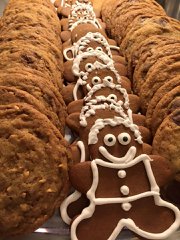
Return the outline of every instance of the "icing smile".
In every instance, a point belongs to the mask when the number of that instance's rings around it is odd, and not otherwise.
[[[123,163],[131,161],[135,158],[136,152],[136,148],[134,146],[130,147],[128,151],[124,157],[119,158],[114,156],[109,153],[105,147],[101,146],[100,148],[99,146],[99,152],[108,160],[114,163]]]

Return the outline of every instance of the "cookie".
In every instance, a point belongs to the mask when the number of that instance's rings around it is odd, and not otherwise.
[[[56,113],[48,110],[49,109],[45,108],[44,104],[43,104],[30,94],[26,92],[19,89],[17,89],[14,87],[0,86],[0,101],[1,105],[7,105],[13,103],[26,103],[30,105],[35,109],[42,113],[42,114],[46,115],[47,118],[60,130],[62,129],[62,125]]]
[[[176,77],[164,84],[160,87],[154,95],[149,104],[148,107],[146,114],[146,122],[148,127],[150,128],[152,122],[152,118],[155,108],[161,99],[172,90],[178,86],[180,85],[180,81],[179,76],[176,76]]]
[[[53,39],[52,37],[52,41],[46,40],[44,35],[42,38],[41,32],[36,33],[35,30],[31,29],[31,30],[22,31],[22,32],[18,30],[10,31],[10,33],[5,34],[1,34],[0,41],[0,42],[3,46],[3,43],[7,42],[11,43],[11,40],[13,43],[11,44],[15,44],[14,41],[26,41],[26,45],[28,43],[29,46],[38,46],[39,48],[39,50],[46,50],[53,58],[59,68],[59,71],[62,71],[63,67],[63,58],[61,50],[61,46],[60,43],[57,47],[55,42],[53,42],[54,37]],[[1,50],[2,52],[2,47]]]
[[[48,0],[31,0],[30,4],[31,3],[36,3],[40,5],[41,6],[46,6],[48,8],[52,9],[54,12],[55,10],[52,3]],[[8,5],[6,5],[6,9],[10,9],[12,8],[17,4],[27,5],[27,1],[25,0],[17,0],[19,1],[14,0],[10,0],[8,3]]]
[[[180,187],[180,181],[178,181],[174,180],[170,182],[165,188],[163,192],[164,195],[166,199],[173,203],[179,207],[180,207],[180,195],[179,191],[177,191]]]
[[[66,110],[64,102],[61,95],[60,94],[57,90],[57,89],[52,86],[49,82],[44,79],[37,76],[35,76],[29,73],[29,74],[24,71],[24,74],[20,74],[16,72],[15,73],[15,68],[13,72],[7,71],[3,74],[1,71],[0,84],[0,86],[3,86],[14,87],[21,90],[26,92],[33,96],[43,104],[44,108],[46,108],[47,112],[52,112],[52,115],[56,115],[57,116],[60,123],[60,127],[59,130],[63,133],[64,133]]]
[[[59,132],[47,118],[28,104],[16,103],[17,104],[3,105],[0,106],[0,126],[1,138],[0,138],[2,149],[1,154],[1,171],[0,175],[1,181],[1,189],[0,194],[1,204],[0,211],[1,227],[0,231],[2,237],[5,236],[28,233],[33,231],[43,224],[53,213],[67,193],[68,187],[68,182],[67,165],[68,161],[67,154],[67,146],[62,136]]]
[[[82,24],[73,29],[72,34],[71,32],[71,37],[72,43],[77,42],[80,38],[85,36],[88,32],[93,32],[91,33],[97,32],[101,33],[106,39],[107,37],[106,32],[101,29],[96,28],[96,27],[91,24],[86,23],[88,24]]]
[[[89,134],[89,146],[91,161],[86,161],[75,165],[70,168],[70,179],[73,186],[76,190],[76,198],[78,193],[86,194],[86,196],[90,202],[90,205],[85,208],[89,212],[84,219],[85,210],[72,221],[71,228],[71,238],[85,239],[84,230],[86,227],[90,230],[92,226],[101,226],[101,220],[105,218],[105,216],[112,217],[108,225],[101,227],[101,233],[93,231],[89,231],[88,239],[108,239],[111,235],[114,240],[121,231],[121,227],[117,229],[118,222],[125,218],[132,218],[134,227],[133,231],[137,232],[141,236],[141,232],[139,229],[142,228],[150,238],[151,234],[149,229],[146,230],[149,226],[142,224],[144,223],[138,220],[138,232],[136,229],[135,224],[138,218],[141,219],[141,214],[138,215],[136,211],[138,207],[138,212],[142,211],[142,202],[151,207],[151,216],[158,211],[158,215],[166,212],[167,220],[165,227],[163,221],[160,228],[158,224],[158,230],[152,232],[155,234],[159,233],[160,231],[165,232],[165,228],[171,229],[173,232],[173,224],[178,225],[178,217],[179,211],[174,206],[167,204],[159,199],[158,208],[154,202],[154,198],[153,194],[149,196],[140,197],[129,202],[127,197],[136,195],[138,193],[146,192],[149,186],[147,171],[151,169],[150,164],[146,171],[144,167],[145,162],[150,161],[150,158],[146,155],[143,160],[135,161],[137,163],[131,164],[129,163],[123,164],[126,158],[132,159],[138,159],[142,151],[139,141],[137,142],[133,139],[128,127],[125,127],[122,120],[121,124],[116,125],[115,123],[118,118],[113,122],[113,128],[110,122],[113,119],[100,119],[96,121]],[[171,170],[167,162],[162,158],[158,156],[152,156],[153,162],[152,169],[156,169],[154,173],[158,183],[162,186],[165,182],[166,177],[169,178]],[[135,181],[130,178],[137,178],[137,173],[141,171],[141,183],[146,182],[142,185],[130,185]],[[164,170],[163,176],[158,175],[157,169],[161,169],[162,165]],[[102,200],[101,204],[96,205],[96,199]],[[122,199],[127,198],[127,204],[123,204]],[[123,142],[123,137],[126,136],[126,143]],[[128,151],[132,151],[130,156],[128,155]],[[83,182],[80,183],[79,179],[84,179]],[[156,225],[153,224],[152,228],[154,229]],[[124,223],[125,226],[129,226],[129,224]],[[123,147],[118,146],[119,142]],[[105,124],[105,126],[100,124],[100,122]],[[86,178],[81,175],[86,174]],[[111,211],[109,211],[109,206],[111,206]],[[121,163],[115,163],[116,160]],[[96,181],[96,186],[94,185],[94,181]],[[105,219],[107,224],[107,222],[109,218]],[[114,229],[116,229],[116,234],[114,233]],[[98,179],[94,177],[98,175]],[[109,179],[113,179],[110,183]],[[175,213],[177,217],[173,217]],[[89,208],[93,206],[92,210]],[[93,199],[90,197],[93,195]],[[136,212],[136,217],[134,218]]]
[[[119,13],[115,15],[117,17],[113,18],[112,19],[112,20],[114,24],[111,29],[111,33],[113,37],[117,40],[119,44],[123,41],[122,40],[131,29],[131,26],[136,25],[136,20],[137,18],[144,19],[148,17],[159,16],[165,16],[165,12],[163,11],[161,11],[155,7],[150,7],[146,4],[140,3],[142,4],[137,7],[132,7],[119,15]],[[121,32],[121,38],[119,35],[118,37],[118,32]],[[142,6],[144,10],[142,13]],[[123,24],[120,24],[120,22],[123,22]]]
[[[175,178],[179,181],[180,177],[180,160],[179,162],[180,150],[179,146],[180,138],[180,127],[179,116],[180,112],[179,109],[177,109],[165,118],[156,132],[156,133],[153,140],[153,153],[156,154],[160,154],[173,164],[176,174]]]
[[[73,93],[75,89],[74,88],[76,84],[74,83],[70,83],[62,89],[61,93],[66,104],[67,106],[70,102],[74,101],[74,93]],[[122,76],[121,79],[121,86],[126,89],[127,93],[131,93],[132,91],[131,87],[131,83],[129,79],[125,77]],[[84,98],[84,97],[87,92],[87,91],[86,87],[82,87],[80,85],[76,93],[75,98],[80,99]],[[106,78],[106,72],[105,70],[102,70],[100,71],[101,77],[102,80],[105,76]],[[99,71],[97,70],[91,77],[91,73],[88,78],[92,80],[93,75],[96,76]],[[108,70],[107,69],[108,76],[110,72],[109,70]],[[89,81],[90,83],[92,82],[90,81]],[[113,73],[112,76],[113,78]]]
[[[154,135],[156,131],[166,116],[178,108],[180,108],[180,85],[170,91],[160,99],[160,100],[157,104],[154,110],[152,117],[152,121],[151,128],[153,135]]]
[[[4,45],[6,45],[6,46],[0,54],[3,59],[4,59],[2,63],[1,61],[0,68],[1,70],[14,67],[17,65],[19,65],[27,67],[33,70],[34,69],[44,74],[44,78],[46,78],[56,86],[60,91],[62,88],[61,73],[58,69],[57,65],[55,63],[51,54],[39,49],[38,46],[30,46],[23,41],[19,41],[15,40],[15,41]],[[16,44],[21,44],[19,45],[14,45]]]
[[[164,16],[162,17],[157,16],[159,17],[153,17],[144,19],[142,22],[132,27],[131,29],[123,40],[121,46],[122,49],[125,55],[128,60],[131,60],[131,54],[134,50],[135,47],[136,49],[136,45],[150,37],[156,34],[157,35],[163,35],[163,34],[167,35],[167,33],[171,34],[172,33],[173,34],[176,30],[171,24],[169,20],[170,19]]]
[[[149,54],[146,54],[145,57],[140,60],[136,68],[135,69],[133,76],[133,88],[135,91],[135,92],[139,93],[142,85],[143,85],[146,80],[146,76],[147,76],[149,70],[157,63],[161,61],[167,57],[167,56],[171,56],[177,54],[178,54],[179,51],[178,50],[180,46],[180,40],[178,44],[177,41],[172,40],[172,43],[170,43],[161,47],[162,46],[156,47],[154,47],[150,52],[149,50]],[[160,44],[163,45],[163,44],[164,43]]]
[[[169,81],[173,78],[179,74],[180,70],[180,55],[178,54],[176,54],[168,57],[156,64],[154,68],[150,68],[152,69],[148,72],[146,80],[141,89],[140,94],[141,101],[142,107],[142,111],[145,113],[149,104],[150,101],[155,93],[165,82]]]
[[[47,26],[51,27],[51,28],[55,33],[58,37],[59,36],[61,31],[60,23],[57,19],[57,23],[55,20],[54,24],[49,24],[48,19],[45,19],[44,16],[28,13],[19,13],[19,14],[7,16],[6,18],[5,14],[2,19],[3,23],[3,25],[7,26],[10,25],[14,25],[20,23],[20,22],[27,26],[39,23],[39,22],[43,21],[43,23],[47,24]]]

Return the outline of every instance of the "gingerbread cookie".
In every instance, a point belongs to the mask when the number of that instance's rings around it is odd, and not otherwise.
[[[165,228],[173,230],[174,227],[178,228],[179,222],[178,217],[179,213],[178,209],[168,203],[163,201],[156,192],[157,190],[151,191],[147,194],[149,190],[149,184],[157,184],[152,182],[151,183],[153,174],[151,169],[150,158],[146,155],[141,155],[142,151],[141,146],[141,138],[138,138],[139,134],[131,125],[131,130],[129,130],[128,123],[125,123],[123,119],[118,117],[113,119],[98,119],[90,130],[88,143],[90,154],[92,161],[78,164],[74,166],[70,169],[70,178],[73,185],[80,193],[85,193],[91,204],[85,209],[90,210],[92,203],[94,207],[86,217],[86,221],[84,217],[85,211],[75,218],[71,226],[71,238],[84,239],[83,229],[91,227],[91,224],[98,224],[97,219],[100,225],[101,221],[105,217],[103,213],[107,215],[109,203],[114,210],[111,216],[119,221],[125,218],[132,218],[134,228],[130,228],[141,236],[151,236],[152,233],[156,234],[160,233],[159,226],[157,231],[153,230],[151,234],[146,226],[142,223],[141,229],[137,230],[135,222],[138,218],[133,219],[134,214],[133,214],[139,204],[138,211],[141,211],[142,205],[142,199],[151,209],[151,210],[155,215],[157,210],[159,214],[164,214],[164,210],[168,217],[167,226],[161,225],[161,230],[163,234],[166,234]],[[90,238],[89,239],[106,239],[111,236],[114,240],[122,229],[117,227],[117,223],[113,228],[113,223],[108,231],[104,226],[101,232],[101,237],[98,232],[90,234]],[[140,170],[142,174],[142,178],[141,183],[146,182],[141,189],[139,185],[132,186],[129,184],[135,182],[129,179],[130,176],[134,178],[136,176],[131,172],[135,173],[139,172],[139,167],[145,170]],[[166,162],[157,156],[152,156],[154,159],[154,168],[156,165],[156,171],[160,163],[166,164]],[[163,179],[169,176],[170,170],[168,165],[166,165],[167,173],[162,178],[157,180],[162,185],[165,183]],[[78,179],[84,179],[82,173],[86,174],[86,180],[81,184]],[[154,202],[154,197],[159,203],[159,208]],[[102,203],[96,205],[96,197]],[[99,207],[103,209],[102,214],[99,215]],[[131,136],[132,131],[136,136],[136,140]],[[127,202],[121,202],[121,198],[127,199]],[[124,223],[126,227],[130,227],[129,223]],[[151,172],[152,175],[147,175],[147,171]],[[109,179],[114,179],[110,184]],[[118,210],[120,205],[122,210]],[[121,147],[117,146],[121,143]],[[133,160],[133,164],[131,164],[132,158]],[[129,203],[128,199],[132,199]],[[91,191],[94,197],[92,198]],[[152,227],[155,228],[157,224]],[[143,199],[142,195],[145,194]],[[103,238],[102,237],[102,232],[103,230]],[[109,190],[107,191],[107,185]]]

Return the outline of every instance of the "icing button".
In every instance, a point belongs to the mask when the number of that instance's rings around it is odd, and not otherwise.
[[[129,188],[128,187],[124,185],[124,186],[121,187],[120,190],[123,195],[128,195],[129,193]]]
[[[122,209],[125,211],[129,211],[131,209],[132,205],[129,203],[123,203],[122,205]]]
[[[121,178],[125,178],[126,176],[126,171],[122,170],[118,171],[118,177]]]

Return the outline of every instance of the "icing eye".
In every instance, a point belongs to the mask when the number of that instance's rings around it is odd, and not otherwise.
[[[91,47],[88,47],[87,50],[89,52],[95,50]]]
[[[101,83],[101,79],[97,76],[96,76],[92,78],[92,84],[95,85],[100,84]]]
[[[115,94],[111,94],[108,96],[108,100],[109,99],[116,101],[117,101],[117,96]]]
[[[112,83],[113,82],[113,78],[110,76],[106,76],[104,79],[104,80],[109,82]]]
[[[118,139],[120,144],[125,145],[129,144],[131,140],[131,136],[127,133],[122,133],[118,135]]]
[[[103,50],[101,47],[97,47],[96,50],[100,51],[104,51]]]
[[[85,70],[88,72],[91,72],[93,69],[93,64],[89,63],[88,62],[85,66]]]
[[[112,134],[107,134],[106,136],[105,134],[104,141],[105,145],[107,146],[111,146],[115,145],[116,141],[116,137]]]

